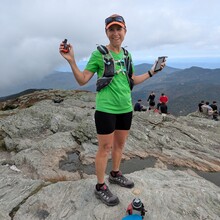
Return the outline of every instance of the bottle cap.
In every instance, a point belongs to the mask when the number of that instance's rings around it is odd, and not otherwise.
[[[135,198],[132,202],[132,204],[133,208],[138,209],[142,207],[142,203],[140,199],[139,198]]]

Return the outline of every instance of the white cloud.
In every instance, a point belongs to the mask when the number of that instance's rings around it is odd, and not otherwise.
[[[19,0],[15,1],[9,0],[1,0],[0,17],[1,34],[0,37],[0,62],[1,70],[0,75],[1,79],[0,84],[0,88],[4,88],[23,81],[40,78],[48,74],[60,65],[65,64],[65,60],[59,55],[58,50],[59,44],[62,39],[66,38],[73,44],[77,61],[82,60],[89,56],[91,51],[95,49],[97,43],[103,44],[107,44],[108,42],[104,32],[104,19],[108,16],[114,13],[122,14],[125,18],[128,30],[124,45],[128,45],[128,49],[132,52],[134,58],[138,59],[146,57],[146,63],[151,58],[161,54],[179,57],[196,56],[203,56],[207,55],[220,56],[220,51],[219,38],[220,28],[218,23],[220,19],[218,10],[220,5],[218,0],[203,1],[199,0],[188,0],[184,1],[166,0],[153,0],[149,1],[143,0],[122,0],[118,1],[114,0],[105,1],[101,0],[83,0],[79,1],[71,0]]]

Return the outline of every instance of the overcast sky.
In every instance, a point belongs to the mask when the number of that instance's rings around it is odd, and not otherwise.
[[[0,25],[1,29],[0,40],[0,85],[1,89],[18,84],[21,82],[33,79],[39,79],[66,64],[66,62],[60,55],[58,51],[59,43],[66,37],[73,46],[78,63],[79,62],[87,59],[92,51],[96,48],[96,44],[106,44],[108,43],[104,30],[104,19],[114,13],[121,14],[125,19],[127,27],[127,34],[123,45],[132,53],[134,63],[140,61],[150,63],[161,55],[168,55],[168,64],[177,59],[195,58],[202,61],[207,57],[215,59],[220,57],[220,0],[186,0],[182,1],[174,0],[69,0],[0,0]]]

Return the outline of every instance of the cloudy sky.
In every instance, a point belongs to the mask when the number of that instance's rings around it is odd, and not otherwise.
[[[96,44],[106,44],[108,43],[104,30],[104,19],[110,15],[115,13],[120,14],[125,18],[128,31],[123,45],[132,53],[133,58],[135,65],[141,62],[152,63],[159,55],[168,55],[167,65],[181,65],[181,62],[200,62],[201,66],[206,63],[211,62],[219,63],[220,53],[220,15],[219,11],[220,5],[220,0],[186,0],[182,1],[174,0],[74,0],[1,0],[0,15],[0,25],[1,29],[0,40],[0,88],[2,89],[22,83],[34,79],[39,79],[51,73],[53,70],[65,68],[66,62],[60,55],[58,51],[59,43],[66,37],[73,46],[77,60],[80,63],[87,60],[91,52],[96,48]]]

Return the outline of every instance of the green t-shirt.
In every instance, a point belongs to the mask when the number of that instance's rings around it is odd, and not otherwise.
[[[133,109],[132,104],[131,93],[128,81],[125,70],[124,61],[124,54],[122,48],[119,54],[114,53],[113,51],[109,51],[114,59],[115,69],[116,73],[111,83],[96,94],[96,110],[109,113],[118,114],[131,112]],[[87,64],[85,69],[98,75],[98,78],[102,77],[104,72],[104,68],[103,55],[97,50],[92,53],[92,54]]]

